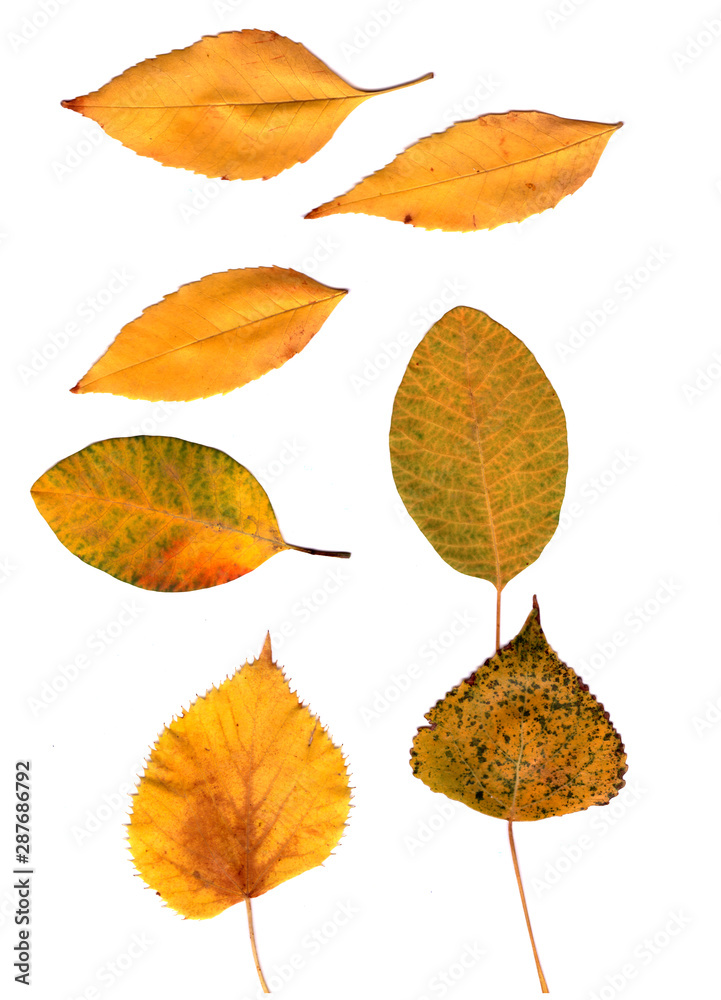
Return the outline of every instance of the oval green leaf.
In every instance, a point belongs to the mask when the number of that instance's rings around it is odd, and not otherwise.
[[[565,417],[557,395],[532,354],[513,334],[479,310],[461,306],[445,314],[427,333],[412,356],[395,399],[390,434],[391,461],[396,486],[409,513],[442,558],[458,571],[492,582],[499,592],[509,580],[535,561],[555,531],[564,495],[568,461]]]

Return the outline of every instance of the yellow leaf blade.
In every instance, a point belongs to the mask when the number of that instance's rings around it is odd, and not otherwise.
[[[143,61],[88,95],[62,102],[65,106],[95,120],[107,133],[141,155],[152,157],[164,164],[227,180],[269,177],[308,159],[325,144],[350,112],[369,97],[401,88],[392,87],[374,91],[358,90],[339,77],[305,47],[271,31],[249,29],[205,37],[191,46]]]
[[[129,828],[129,843],[134,862],[142,878],[171,907],[189,918],[209,918],[240,901],[261,895],[286,880],[323,863],[341,839],[350,808],[350,790],[344,757],[314,715],[300,703],[273,659],[268,638],[258,660],[246,664],[229,679],[207,693],[164,730],[154,746],[134,800]]]
[[[431,788],[486,814],[511,821],[531,821],[583,810],[591,806],[607,804],[625,784],[626,760],[624,746],[604,709],[573,670],[562,662],[548,644],[541,626],[538,605],[534,598],[534,607],[519,635],[490,658],[473,675],[451,690],[425,717],[431,725],[418,729],[411,754],[412,772]]]
[[[79,393],[108,392],[134,399],[186,401],[231,391],[282,365],[305,347],[347,292],[342,289],[331,288],[293,270],[276,267],[258,267],[211,274],[186,285],[143,311],[142,315],[124,327],[110,347],[71,391]]]
[[[538,557],[556,529],[564,494],[568,460],[565,417],[556,393],[535,359],[520,340],[481,311],[461,306],[446,313],[427,333],[412,356],[395,398],[390,433],[391,460],[396,486],[411,516],[442,558],[458,571],[490,581],[499,589]]]
[[[311,211],[305,218],[318,218],[332,214],[365,213],[424,228],[466,232],[481,229],[492,229],[507,222],[519,222],[531,215],[555,206],[561,199],[577,190],[592,174],[609,139],[622,123],[610,124],[565,119],[535,111],[514,111],[503,114],[490,114],[454,124],[448,130],[425,137],[397,156],[392,162],[361,181],[347,193]]]
[[[250,472],[221,451],[172,437],[142,436],[102,440],[57,463],[34,484],[31,493],[38,509],[62,543],[84,561],[124,581],[146,589],[165,591],[187,591],[213,586],[236,579],[289,546],[282,537],[268,496]]]

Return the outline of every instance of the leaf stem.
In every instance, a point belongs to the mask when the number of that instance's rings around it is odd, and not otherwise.
[[[251,946],[256,968],[262,988],[264,993],[269,994],[270,992],[263,974],[260,963],[256,945],[253,918],[250,896],[245,898]]]
[[[434,72],[429,72],[418,78],[384,89],[380,93],[384,94],[393,92],[413,86],[419,83],[428,81],[434,77]],[[371,90],[370,94],[379,93]]]
[[[321,550],[314,548],[295,545],[290,543],[286,543],[286,547],[293,550],[310,554],[336,558],[350,558],[351,554],[350,552]]]
[[[500,637],[501,615],[501,588],[497,586],[496,615],[496,626],[495,641],[496,651],[500,650]]]
[[[525,918],[537,970],[541,986],[541,992],[545,994],[550,993],[547,984],[541,965],[534,938],[520,872],[516,850],[512,826],[512,820],[508,819],[508,834],[515,873],[520,894]]]

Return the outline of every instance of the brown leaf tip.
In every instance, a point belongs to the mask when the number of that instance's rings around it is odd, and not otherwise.
[[[537,622],[539,627],[542,627],[541,622],[540,609],[537,597],[534,593],[532,605],[532,611],[531,613]]]

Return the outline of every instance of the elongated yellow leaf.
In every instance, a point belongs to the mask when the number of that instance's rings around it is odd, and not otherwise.
[[[445,314],[427,333],[412,356],[395,399],[390,434],[392,467],[397,488],[411,516],[444,560],[461,572],[490,581],[498,590],[537,558],[557,527],[567,471],[566,421],[556,393],[532,354],[515,336],[478,309],[460,306]]]
[[[224,452],[173,437],[141,436],[102,440],[52,466],[34,485],[31,492],[38,509],[62,543],[82,560],[126,582],[146,589],[164,591],[189,591],[226,583],[254,569],[275,554],[288,549],[347,558],[348,553],[328,553],[289,544],[282,538],[270,501],[261,485],[251,473]]]
[[[270,177],[297,163],[304,162],[325,145],[349,113],[369,97],[399,89],[411,83],[374,91],[358,90],[340,78],[305,47],[271,31],[248,29],[204,37],[193,45],[140,62],[94,92],[62,104],[96,121],[107,133],[141,155],[152,157],[164,164],[227,180]]]
[[[128,839],[135,864],[143,879],[175,910],[189,918],[210,918],[232,905],[263,894],[284,881],[323,863],[341,839],[350,808],[349,781],[343,756],[319,721],[291,690],[280,668],[273,662],[269,637],[258,659],[243,666],[234,675],[202,697],[162,732],[154,747],[134,798]]]
[[[274,266],[231,270],[213,274],[186,285],[145,310],[141,316],[124,327],[108,350],[71,391],[79,393],[108,392],[135,399],[160,400],[192,400],[230,391],[279,367],[305,347],[347,291],[324,285],[296,271]]]
[[[425,717],[431,725],[420,728],[414,740],[411,763],[414,774],[434,790],[486,814],[511,821],[532,821],[573,812],[609,802],[625,784],[626,758],[623,744],[604,709],[573,670],[563,663],[548,644],[543,631],[537,600],[521,632],[434,706]]]
[[[561,199],[577,190],[592,174],[609,138],[623,123],[607,124],[566,119],[534,111],[514,111],[503,114],[489,114],[453,125],[445,131],[423,138],[343,195],[309,212],[306,218],[316,218],[338,213],[365,213],[428,229],[463,231],[494,228],[507,222],[516,222],[555,206]]]

